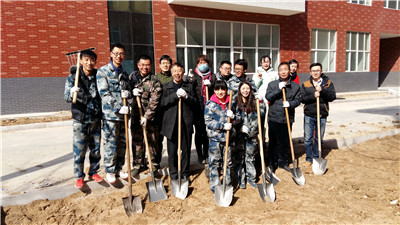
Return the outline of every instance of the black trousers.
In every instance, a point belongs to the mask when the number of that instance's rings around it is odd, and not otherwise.
[[[194,125],[195,129],[195,144],[196,150],[199,160],[199,161],[206,160],[208,157],[209,141],[206,130],[206,126],[204,121],[204,117],[202,120],[201,118],[196,121]]]
[[[277,123],[272,121],[268,121],[268,127],[269,125],[268,133],[269,137],[268,156],[269,160],[268,158],[269,163],[268,164],[274,168],[277,168],[277,166],[281,166],[282,167],[286,165],[288,165],[288,151],[290,146],[289,145],[289,136],[288,132],[287,125],[286,123]]]
[[[176,125],[174,129],[173,135],[171,139],[167,138],[167,142],[168,160],[169,172],[171,179],[178,179],[178,160],[179,160],[177,152],[178,150],[178,126]],[[190,162],[190,155],[192,135],[188,133],[184,125],[182,126],[181,139],[181,179],[185,178],[190,176],[189,170]]]

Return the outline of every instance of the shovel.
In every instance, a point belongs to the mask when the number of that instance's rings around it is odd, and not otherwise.
[[[227,130],[226,135],[226,142],[224,158],[223,177],[223,182],[222,186],[220,185],[216,185],[215,188],[215,200],[217,205],[223,207],[228,207],[231,203],[233,196],[233,187],[230,185],[226,186],[226,176],[227,164],[228,156],[229,140],[230,130]],[[229,96],[229,110],[231,110],[232,96],[232,91],[230,91]],[[229,116],[227,122],[228,123],[230,123],[231,118]]]
[[[78,87],[79,81],[80,64],[80,52],[78,52],[77,56],[77,60],[76,71],[75,78],[74,87]],[[77,96],[78,92],[74,92],[73,94],[72,103],[75,104],[77,100]]]
[[[312,169],[315,175],[323,175],[326,171],[327,164],[327,160],[322,158],[321,157],[321,140],[320,115],[320,111],[319,98],[318,96],[316,100],[317,108],[317,124],[318,140],[318,144],[319,158],[313,158],[313,160]]]
[[[132,188],[131,167],[130,157],[129,142],[129,134],[128,123],[128,119],[127,115],[124,115],[125,130],[126,140],[126,150],[127,156],[128,176],[128,182],[129,196],[122,199],[124,205],[125,211],[128,216],[129,217],[132,213],[141,214],[142,212],[142,206],[140,196],[133,197],[132,194]],[[126,106],[126,100],[124,97],[123,102],[124,106]]]
[[[171,194],[183,200],[185,199],[188,193],[188,187],[189,183],[186,179],[181,179],[181,98],[179,98],[178,109],[178,180],[172,180],[171,178]]]
[[[209,180],[210,172],[208,163],[208,159],[206,159],[206,164],[204,165],[205,169],[205,175],[208,180]],[[205,87],[206,93],[206,103],[209,99],[209,93],[208,86]]]
[[[272,183],[266,183],[266,172],[264,158],[263,146],[262,129],[261,124],[260,105],[259,100],[256,100],[257,104],[257,115],[258,123],[259,135],[259,139],[260,143],[259,144],[261,160],[262,168],[262,184],[257,184],[259,193],[262,200],[265,202],[265,197],[268,197],[270,202],[274,202],[275,200],[275,192]]]
[[[289,117],[288,110],[285,106],[285,111],[287,123],[289,138],[291,151],[291,155],[293,163],[293,168],[290,168],[290,171],[292,175],[293,180],[299,185],[301,186],[305,184],[305,178],[300,169],[300,168],[297,167],[294,152],[293,143],[291,133],[290,122]],[[285,88],[282,88],[283,98],[284,101],[286,101],[286,99]]]
[[[146,128],[143,124],[142,126],[143,133],[144,139],[146,152],[149,164],[150,172],[152,179],[152,181],[146,183],[149,195],[149,200],[150,202],[154,202],[167,199],[168,197],[166,193],[165,189],[161,180],[155,180],[154,175],[149,147],[148,142]],[[141,101],[139,96],[138,95],[136,99],[139,109],[140,116],[141,120],[143,118],[143,114],[142,110]]]

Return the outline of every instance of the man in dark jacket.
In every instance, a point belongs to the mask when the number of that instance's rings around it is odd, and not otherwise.
[[[301,101],[304,105],[304,130],[305,138],[304,142],[306,154],[306,159],[305,166],[311,166],[313,158],[319,158],[318,144],[317,121],[317,107],[320,107],[320,118],[321,140],[322,141],[324,134],[326,122],[326,119],[329,113],[329,102],[336,100],[336,94],[335,89],[333,84],[325,74],[323,74],[322,67],[321,63],[314,63],[310,65],[310,79],[304,82],[301,86]],[[319,106],[316,105],[316,99],[319,98]]]
[[[300,105],[301,98],[300,93],[300,88],[298,84],[292,81],[291,81],[289,73],[289,64],[285,62],[281,62],[278,68],[279,80],[277,80],[270,82],[267,89],[266,98],[269,102],[268,123],[269,131],[268,129],[269,141],[268,151],[269,153],[269,164],[274,171],[278,166],[289,172],[288,161],[288,157],[289,141],[289,137],[285,112],[285,108],[287,108],[289,113],[290,127],[293,124],[295,116],[295,108]],[[283,91],[285,91],[286,97],[286,101],[283,100]]]
[[[183,72],[183,66],[178,63],[174,63],[171,69],[173,80],[164,85],[163,86],[163,94],[161,102],[161,108],[164,113],[161,134],[167,138],[168,162],[171,180],[178,179],[177,163],[179,159],[177,158],[178,144],[178,136],[181,135],[181,149],[182,153],[181,157],[182,167],[182,177],[189,181],[189,175],[190,156],[191,144],[193,129],[193,111],[196,100],[191,84],[182,80]],[[178,134],[178,104],[180,98],[181,100],[181,134]]]

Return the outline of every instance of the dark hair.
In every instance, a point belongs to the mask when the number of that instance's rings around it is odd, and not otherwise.
[[[176,62],[171,65],[171,69],[174,67],[179,67],[183,69],[184,69],[183,65],[178,62]]]
[[[214,91],[216,90],[223,89],[221,90],[226,90],[227,92],[228,88],[226,82],[222,80],[216,80],[214,86]]]
[[[292,58],[289,62],[289,66],[291,64],[297,64],[298,68],[299,66],[299,64],[297,60],[293,59]]]
[[[124,46],[120,43],[115,43],[111,45],[110,51],[111,53],[113,49],[116,48],[121,48],[125,51],[123,52],[126,52],[126,50]]]
[[[199,55],[197,58],[196,65],[199,64],[200,61],[203,60],[206,62],[208,63],[206,64],[210,64],[210,61],[207,55]]]
[[[159,62],[161,63],[162,60],[167,60],[171,63],[169,64],[172,64],[172,60],[170,56],[168,55],[162,55],[160,58]]]
[[[243,66],[243,70],[247,70],[248,64],[246,60],[242,59],[237,59],[234,64],[237,65],[242,65]]]
[[[272,63],[272,61],[269,55],[264,55],[263,56],[262,55],[260,59],[260,63],[266,58],[268,58],[270,62],[271,65]]]
[[[323,69],[321,63],[312,63],[310,66],[310,71],[312,67],[316,66],[320,66],[321,70]]]
[[[230,61],[224,60],[225,61],[221,61],[220,66],[221,67],[225,64],[230,64],[228,65],[232,66],[232,63]]]
[[[137,63],[138,62],[141,60],[150,60],[150,63],[152,63],[152,61],[151,57],[145,54],[141,55],[138,57]]]
[[[253,93],[253,89],[250,83],[246,80],[240,82],[238,89],[238,93],[236,97],[236,102],[238,106],[239,110],[241,110],[245,109],[247,114],[251,113],[256,111],[255,97]],[[243,103],[242,95],[240,91],[241,87],[246,84],[250,87],[250,92],[246,104],[244,101]]]
[[[81,54],[80,53],[80,58],[81,60],[83,56],[89,57],[93,57],[96,61],[97,59],[97,54],[95,53],[91,50],[84,50],[80,52]]]
[[[278,67],[278,71],[279,69],[282,65],[287,65],[287,66],[289,70],[290,66],[288,62],[281,62]]]

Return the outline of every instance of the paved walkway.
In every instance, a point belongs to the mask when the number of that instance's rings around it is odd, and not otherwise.
[[[16,126],[2,127],[1,137],[2,149],[0,156],[2,160],[1,181],[2,195],[1,206],[25,204],[38,199],[56,199],[65,197],[78,191],[74,186],[72,154],[72,122],[68,121],[22,125]],[[399,124],[399,114],[400,100],[398,92],[378,91],[364,92],[338,94],[338,99],[331,104],[331,113],[325,134],[325,147],[336,148],[358,143],[366,140],[400,133]],[[293,126],[293,137],[297,154],[303,154],[304,150],[302,145],[303,127],[303,118],[302,105],[296,109],[296,121]],[[88,190],[107,187],[114,188],[122,188],[127,182],[123,181],[111,187],[105,182],[98,184],[94,182],[87,182]],[[197,161],[196,153],[193,145],[191,161],[193,167],[199,168],[203,167]],[[164,141],[164,152],[161,166],[165,167],[167,163],[166,145]],[[104,168],[101,164],[100,174],[104,174]],[[147,177],[146,173],[141,175],[140,179]],[[165,168],[161,173],[168,173]]]

